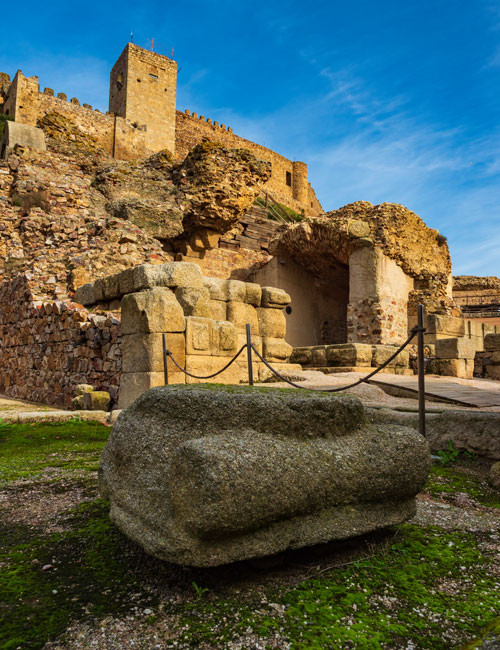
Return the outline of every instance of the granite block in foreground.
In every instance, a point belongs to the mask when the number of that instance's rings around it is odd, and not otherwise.
[[[122,531],[152,555],[171,562],[195,566],[212,566],[353,536],[407,520],[415,514],[415,497],[425,482],[431,464],[426,441],[412,429],[395,425],[368,425],[360,399],[349,395],[333,395],[274,389],[252,389],[227,386],[192,385],[152,388],[120,414],[102,455],[99,471],[100,492],[111,501],[110,517]]]

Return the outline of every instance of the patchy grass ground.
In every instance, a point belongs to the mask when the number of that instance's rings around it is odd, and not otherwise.
[[[405,525],[353,540],[282,554],[271,559],[206,570],[178,567],[152,559],[109,524],[107,503],[97,495],[96,476],[99,454],[110,430],[101,424],[73,422],[53,425],[0,425],[1,532],[0,581],[0,649],[55,648],[160,648],[263,648],[449,649],[469,642],[483,630],[500,634],[500,496],[489,488],[484,479],[489,464],[470,457],[449,465],[434,467],[426,491],[420,495],[418,517]]]

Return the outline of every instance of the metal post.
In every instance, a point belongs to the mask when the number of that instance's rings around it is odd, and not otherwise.
[[[426,437],[425,408],[425,378],[424,355],[424,334],[425,330],[424,325],[424,308],[423,304],[418,304],[418,332],[417,336],[418,348],[418,389],[419,411],[419,431],[422,436]]]
[[[164,380],[164,384],[168,386],[168,356],[167,352],[166,335],[165,333],[162,334],[163,354],[163,358]]]
[[[252,355],[252,351],[251,328],[250,324],[246,325],[247,349],[248,373],[249,381],[249,385],[252,386],[254,385],[253,374]]]

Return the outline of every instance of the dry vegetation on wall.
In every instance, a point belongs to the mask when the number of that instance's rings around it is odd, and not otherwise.
[[[99,144],[97,139],[85,131],[62,114],[55,112],[51,112],[46,114],[38,120],[37,124],[44,132],[46,137],[51,143],[53,150],[57,150],[61,153],[73,153],[80,150],[88,154],[94,154],[94,156],[106,156],[105,151]]]

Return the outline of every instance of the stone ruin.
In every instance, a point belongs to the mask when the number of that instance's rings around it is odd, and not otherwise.
[[[181,113],[169,104],[168,130],[157,129],[165,116],[156,115],[146,131],[136,112],[144,107],[127,103],[116,83],[130,73],[125,56],[112,73],[114,115],[105,115],[49,89],[41,94],[37,78],[0,76],[0,110],[16,120],[4,122],[4,159],[0,159],[0,359],[3,368],[0,390],[9,396],[70,406],[78,385],[89,384],[98,392],[109,392],[112,405],[129,403],[118,394],[146,389],[158,382],[158,364],[148,361],[131,371],[128,359],[144,347],[144,359],[159,355],[143,342],[131,346],[141,332],[127,332],[123,317],[136,298],[108,289],[120,274],[143,264],[160,265],[176,262],[196,264],[205,279],[183,287],[155,287],[172,290],[185,319],[208,319],[214,323],[168,332],[172,347],[181,333],[185,340],[185,362],[191,367],[214,367],[234,349],[220,347],[220,323],[227,322],[227,340],[241,339],[243,316],[250,321],[267,360],[330,372],[371,369],[385,361],[407,336],[416,319],[416,304],[424,303],[427,314],[426,352],[428,372],[469,378],[474,375],[498,378],[497,349],[492,342],[499,326],[492,317],[480,319],[466,307],[484,304],[500,286],[497,278],[456,278],[452,289],[451,262],[446,239],[403,205],[358,202],[324,214],[308,182],[304,163],[290,161],[190,113]],[[263,333],[265,326],[253,312],[269,308],[255,298],[242,299],[236,283],[280,289],[289,301],[280,303],[278,335]],[[389,369],[397,374],[415,371],[415,346],[395,360]],[[131,46],[125,49],[146,74],[157,57]],[[210,342],[192,353],[191,331],[208,330],[195,336]],[[281,201],[281,214],[290,215],[283,222],[270,219],[276,200]],[[167,61],[168,85],[175,87],[175,62]],[[168,138],[167,148],[159,151],[155,138]],[[148,91],[154,100],[156,90],[153,81]],[[111,296],[102,299],[103,286]],[[257,377],[266,375],[259,367]]]
[[[213,391],[182,371],[204,376],[221,370],[245,342],[245,327],[250,323],[254,343],[265,359],[281,372],[297,372],[301,367],[333,372],[374,368],[390,357],[416,322],[416,304],[425,304],[427,370],[469,378],[479,365],[487,376],[500,378],[500,337],[494,324],[466,319],[452,293],[451,261],[446,239],[403,205],[357,202],[325,214],[307,178],[307,166],[236,136],[232,130],[192,113],[175,110],[176,63],[129,43],[111,72],[109,115],[52,90],[41,92],[37,77],[0,75],[0,112],[7,116],[0,152],[0,392],[9,396],[65,406],[124,408],[104,452],[100,472],[101,490],[111,501],[111,516],[119,527],[152,554],[174,562],[209,566],[355,535],[406,520],[414,514],[414,497],[424,483],[429,465],[428,445],[412,429],[367,423],[361,404],[355,398],[251,392],[235,387]],[[245,355],[212,381],[236,385],[248,379]],[[401,374],[414,372],[414,349],[394,360],[389,370]],[[164,387],[162,336],[182,370],[168,360],[169,387]],[[254,377],[265,381],[271,373],[259,359],[254,359]],[[141,91],[123,92],[127,85],[141,81]]]
[[[358,397],[243,388],[210,389],[207,385],[155,388],[145,393],[119,416],[103,452],[99,472],[100,492],[111,502],[110,518],[123,532],[152,555],[170,562],[194,566],[213,566],[359,535],[407,520],[415,515],[415,496],[424,484],[431,464],[427,442],[415,430],[395,425],[369,425]]]
[[[160,265],[142,265],[82,286],[76,291],[75,298],[88,308],[105,309],[112,303],[121,300],[121,374],[118,407],[126,408],[145,391],[164,384],[164,368],[162,335],[166,334],[167,345],[179,365],[191,374],[205,376],[221,370],[246,342],[246,324],[251,325],[252,341],[263,357],[280,371],[298,371],[301,366],[288,363],[293,348],[285,341],[286,323],[283,310],[291,299],[283,290],[242,281],[203,277],[199,266],[191,263],[174,262]],[[209,381],[220,383],[240,384],[248,381],[247,355],[241,355],[229,368]],[[197,383],[202,382],[183,373],[168,359],[169,384]],[[262,381],[271,373],[257,358],[253,368],[256,379]]]

